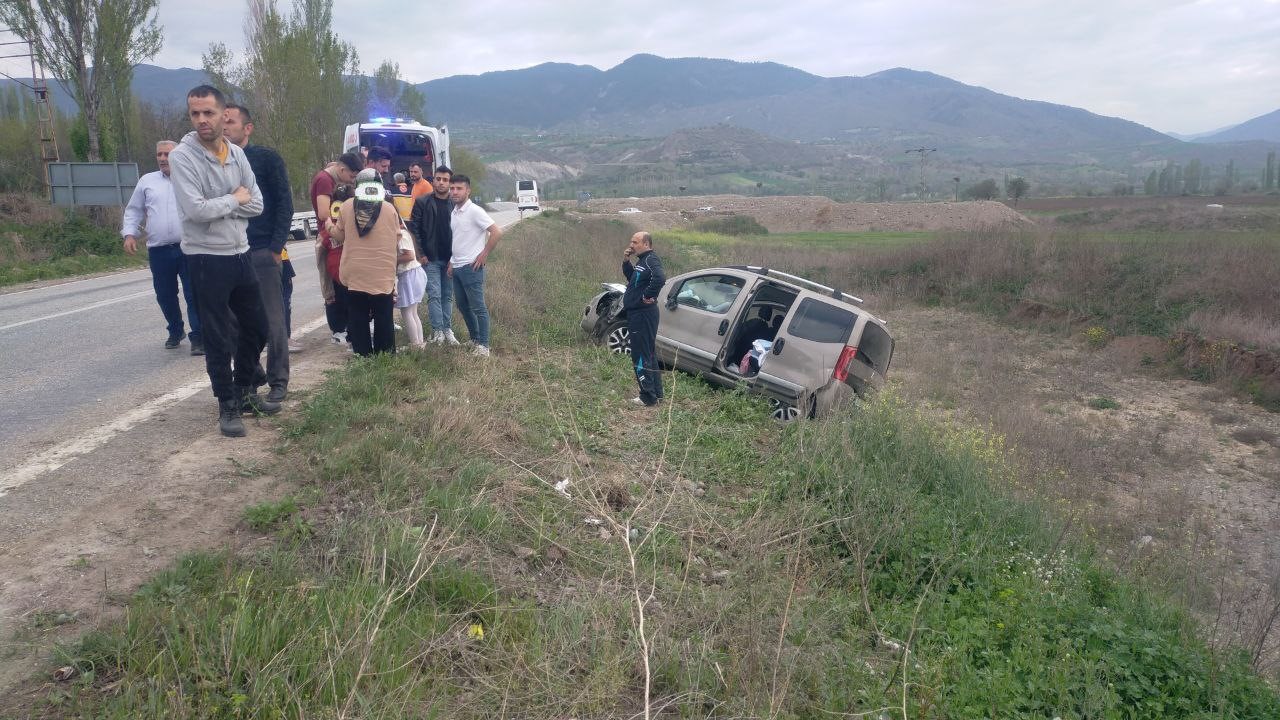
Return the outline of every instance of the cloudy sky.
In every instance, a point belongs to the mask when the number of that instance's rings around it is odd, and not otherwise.
[[[748,61],[775,61],[823,76],[864,75],[896,66],[924,70],[1014,96],[1077,106],[1100,114],[1127,118],[1162,131],[1195,133],[1232,125],[1280,108],[1280,0],[984,0],[791,0],[704,0],[664,3],[599,0],[420,2],[413,0],[334,0],[335,28],[357,48],[367,73],[386,57],[399,62],[404,79],[417,82],[453,75],[526,67],[549,61],[589,64],[604,70],[641,51],[668,57],[702,56]],[[242,47],[246,1],[225,0],[217,10],[178,0],[160,0],[160,19],[165,28],[166,45],[154,63],[168,67],[199,67],[201,53],[215,40]],[[280,7],[291,8],[293,0],[277,0]]]

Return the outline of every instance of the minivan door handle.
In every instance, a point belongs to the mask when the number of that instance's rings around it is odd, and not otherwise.
[[[776,355],[780,355],[785,345],[785,338],[778,338],[773,345],[772,350],[772,354]]]
[[[726,319],[721,322],[718,329],[718,335],[725,335],[729,326],[729,321]]]

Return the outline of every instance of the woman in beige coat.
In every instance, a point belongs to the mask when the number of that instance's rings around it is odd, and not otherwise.
[[[379,352],[395,353],[395,343],[393,319],[394,294],[397,278],[397,244],[400,225],[400,218],[394,206],[384,200],[385,190],[374,169],[366,169],[357,175],[354,197],[341,205],[338,217],[330,227],[330,236],[334,243],[343,245],[339,273],[340,282],[348,288],[348,338],[355,353],[364,356]],[[370,338],[369,321],[373,317],[373,334]]]

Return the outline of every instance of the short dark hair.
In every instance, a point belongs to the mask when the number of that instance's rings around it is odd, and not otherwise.
[[[451,177],[453,176],[453,172],[448,166],[441,165],[436,167],[434,171],[435,174],[445,174]]]
[[[202,98],[212,96],[219,107],[225,108],[227,104],[225,95],[216,87],[206,84],[201,84],[191,89],[188,93],[187,98]]]
[[[392,159],[392,154],[388,149],[378,146],[376,146],[369,149],[367,158],[370,163],[377,162],[384,160],[388,160]]]
[[[414,162],[409,165],[410,170],[411,169],[415,167],[419,168],[421,171],[422,167],[421,163]]]
[[[247,124],[253,122],[252,115],[248,108],[242,105],[232,102],[225,104],[225,109],[230,110],[237,110],[241,116],[242,122]]]
[[[337,162],[345,166],[353,173],[358,173],[364,169],[364,158],[357,152],[343,153],[338,159]]]
[[[451,183],[465,184],[470,188],[471,181],[469,177],[463,174],[459,174],[455,175],[451,175]]]

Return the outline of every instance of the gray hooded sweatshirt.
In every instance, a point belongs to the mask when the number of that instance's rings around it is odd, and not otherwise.
[[[227,141],[229,150],[225,164],[201,145],[196,132],[186,134],[170,154],[171,177],[182,226],[181,248],[184,254],[237,255],[249,250],[246,234],[248,218],[259,215],[263,209],[263,198],[243,149]],[[251,201],[241,206],[232,194],[241,185],[250,191]]]

